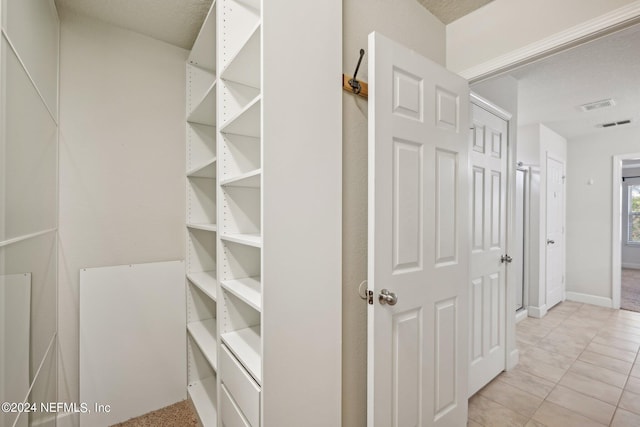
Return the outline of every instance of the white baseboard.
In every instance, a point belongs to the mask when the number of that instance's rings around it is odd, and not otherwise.
[[[528,317],[528,311],[527,309],[523,309],[516,312],[515,316],[515,320],[516,324]]]
[[[621,264],[622,268],[635,269],[640,269],[640,264],[634,263],[623,263]]]
[[[57,422],[56,427],[80,427],[80,420],[79,413],[62,413],[57,416]]]
[[[544,317],[547,313],[547,305],[543,305],[539,307],[532,306],[528,306],[527,309],[528,315],[529,317],[540,318]]]
[[[611,298],[605,297],[596,296],[588,294],[581,293],[575,292],[566,292],[566,299],[572,301],[594,305],[603,307],[612,308],[613,306]]]

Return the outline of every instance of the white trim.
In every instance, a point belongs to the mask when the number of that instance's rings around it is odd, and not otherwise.
[[[598,296],[587,294],[575,292],[566,292],[566,299],[572,301],[594,305],[603,307],[612,308],[612,298]]]
[[[622,268],[631,269],[640,269],[640,263],[622,263],[621,266]]]
[[[630,153],[612,156],[613,167],[612,180],[612,231],[611,250],[612,248],[611,290],[612,300],[611,307],[619,310],[621,297],[621,270],[622,266],[621,255],[622,229],[621,225],[622,207],[622,161],[629,159],[636,159],[640,158],[640,153]]]
[[[585,42],[634,24],[640,21],[640,0],[636,0],[632,3],[543,39],[460,72],[458,74],[473,82],[478,81],[526,64]]]
[[[470,92],[470,102],[474,104],[483,109],[484,109],[506,121],[510,121],[512,119],[513,115],[505,110],[497,106],[490,101],[480,96],[473,92]]]
[[[541,305],[543,306],[537,307],[533,306],[529,306],[527,307],[528,315],[529,317],[538,318],[543,318],[547,313],[547,308],[546,304]]]
[[[524,308],[526,309],[522,309],[516,312],[515,317],[516,324],[520,322],[528,317],[528,309]]]

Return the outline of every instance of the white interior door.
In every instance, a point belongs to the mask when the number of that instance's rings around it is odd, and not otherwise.
[[[368,316],[368,427],[463,426],[467,421],[467,358],[468,208],[468,149],[467,145],[469,90],[465,80],[418,54],[376,33],[369,36],[369,262],[368,278],[370,301]]]
[[[546,225],[547,229],[546,250],[546,291],[547,289],[546,301],[547,309],[549,309],[564,299],[565,292],[564,287],[564,163],[547,156],[546,205]]]
[[[471,104],[472,121],[470,138],[471,180],[471,231],[472,239],[469,291],[469,363],[470,361],[468,395],[471,396],[505,369],[506,357],[505,329],[506,321],[506,227],[508,128],[508,122],[477,105]]]

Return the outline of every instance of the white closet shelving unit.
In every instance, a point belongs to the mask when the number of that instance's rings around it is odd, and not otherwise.
[[[187,202],[189,395],[204,425],[274,427],[294,425],[323,426],[340,425],[341,349],[341,148],[340,31],[320,38],[316,35],[341,26],[341,7],[339,0],[290,2],[282,0],[216,0],[194,45],[187,66]],[[306,76],[311,80],[297,94],[291,84],[291,78]],[[317,82],[323,90],[314,95],[308,91]]]
[[[217,386],[218,354],[217,299],[218,289],[216,266],[216,237],[217,229],[216,206],[216,178],[217,172],[216,131],[217,78],[216,73],[216,7],[215,2],[208,14],[189,56],[186,71],[187,106],[186,117],[186,143],[187,147],[186,184],[187,269],[188,395],[204,427],[217,426],[218,410]]]
[[[221,162],[219,173],[219,195],[220,233],[219,255],[221,294],[220,302],[221,374],[222,425],[260,426],[260,398],[262,378],[262,349],[261,326],[262,291],[261,275],[262,257],[262,204],[261,71],[261,35],[262,17],[260,0],[220,0],[221,12],[219,19],[219,39],[220,93],[218,104],[220,125],[217,139]]]

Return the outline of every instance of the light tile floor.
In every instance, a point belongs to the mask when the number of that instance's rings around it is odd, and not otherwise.
[[[606,308],[566,301],[551,309],[543,319],[528,318],[517,324],[517,344],[520,351],[520,363],[512,370],[501,374],[469,400],[469,427],[499,427],[503,426],[550,427],[588,427],[593,426],[640,427],[640,359],[637,354],[640,347],[640,313]]]

